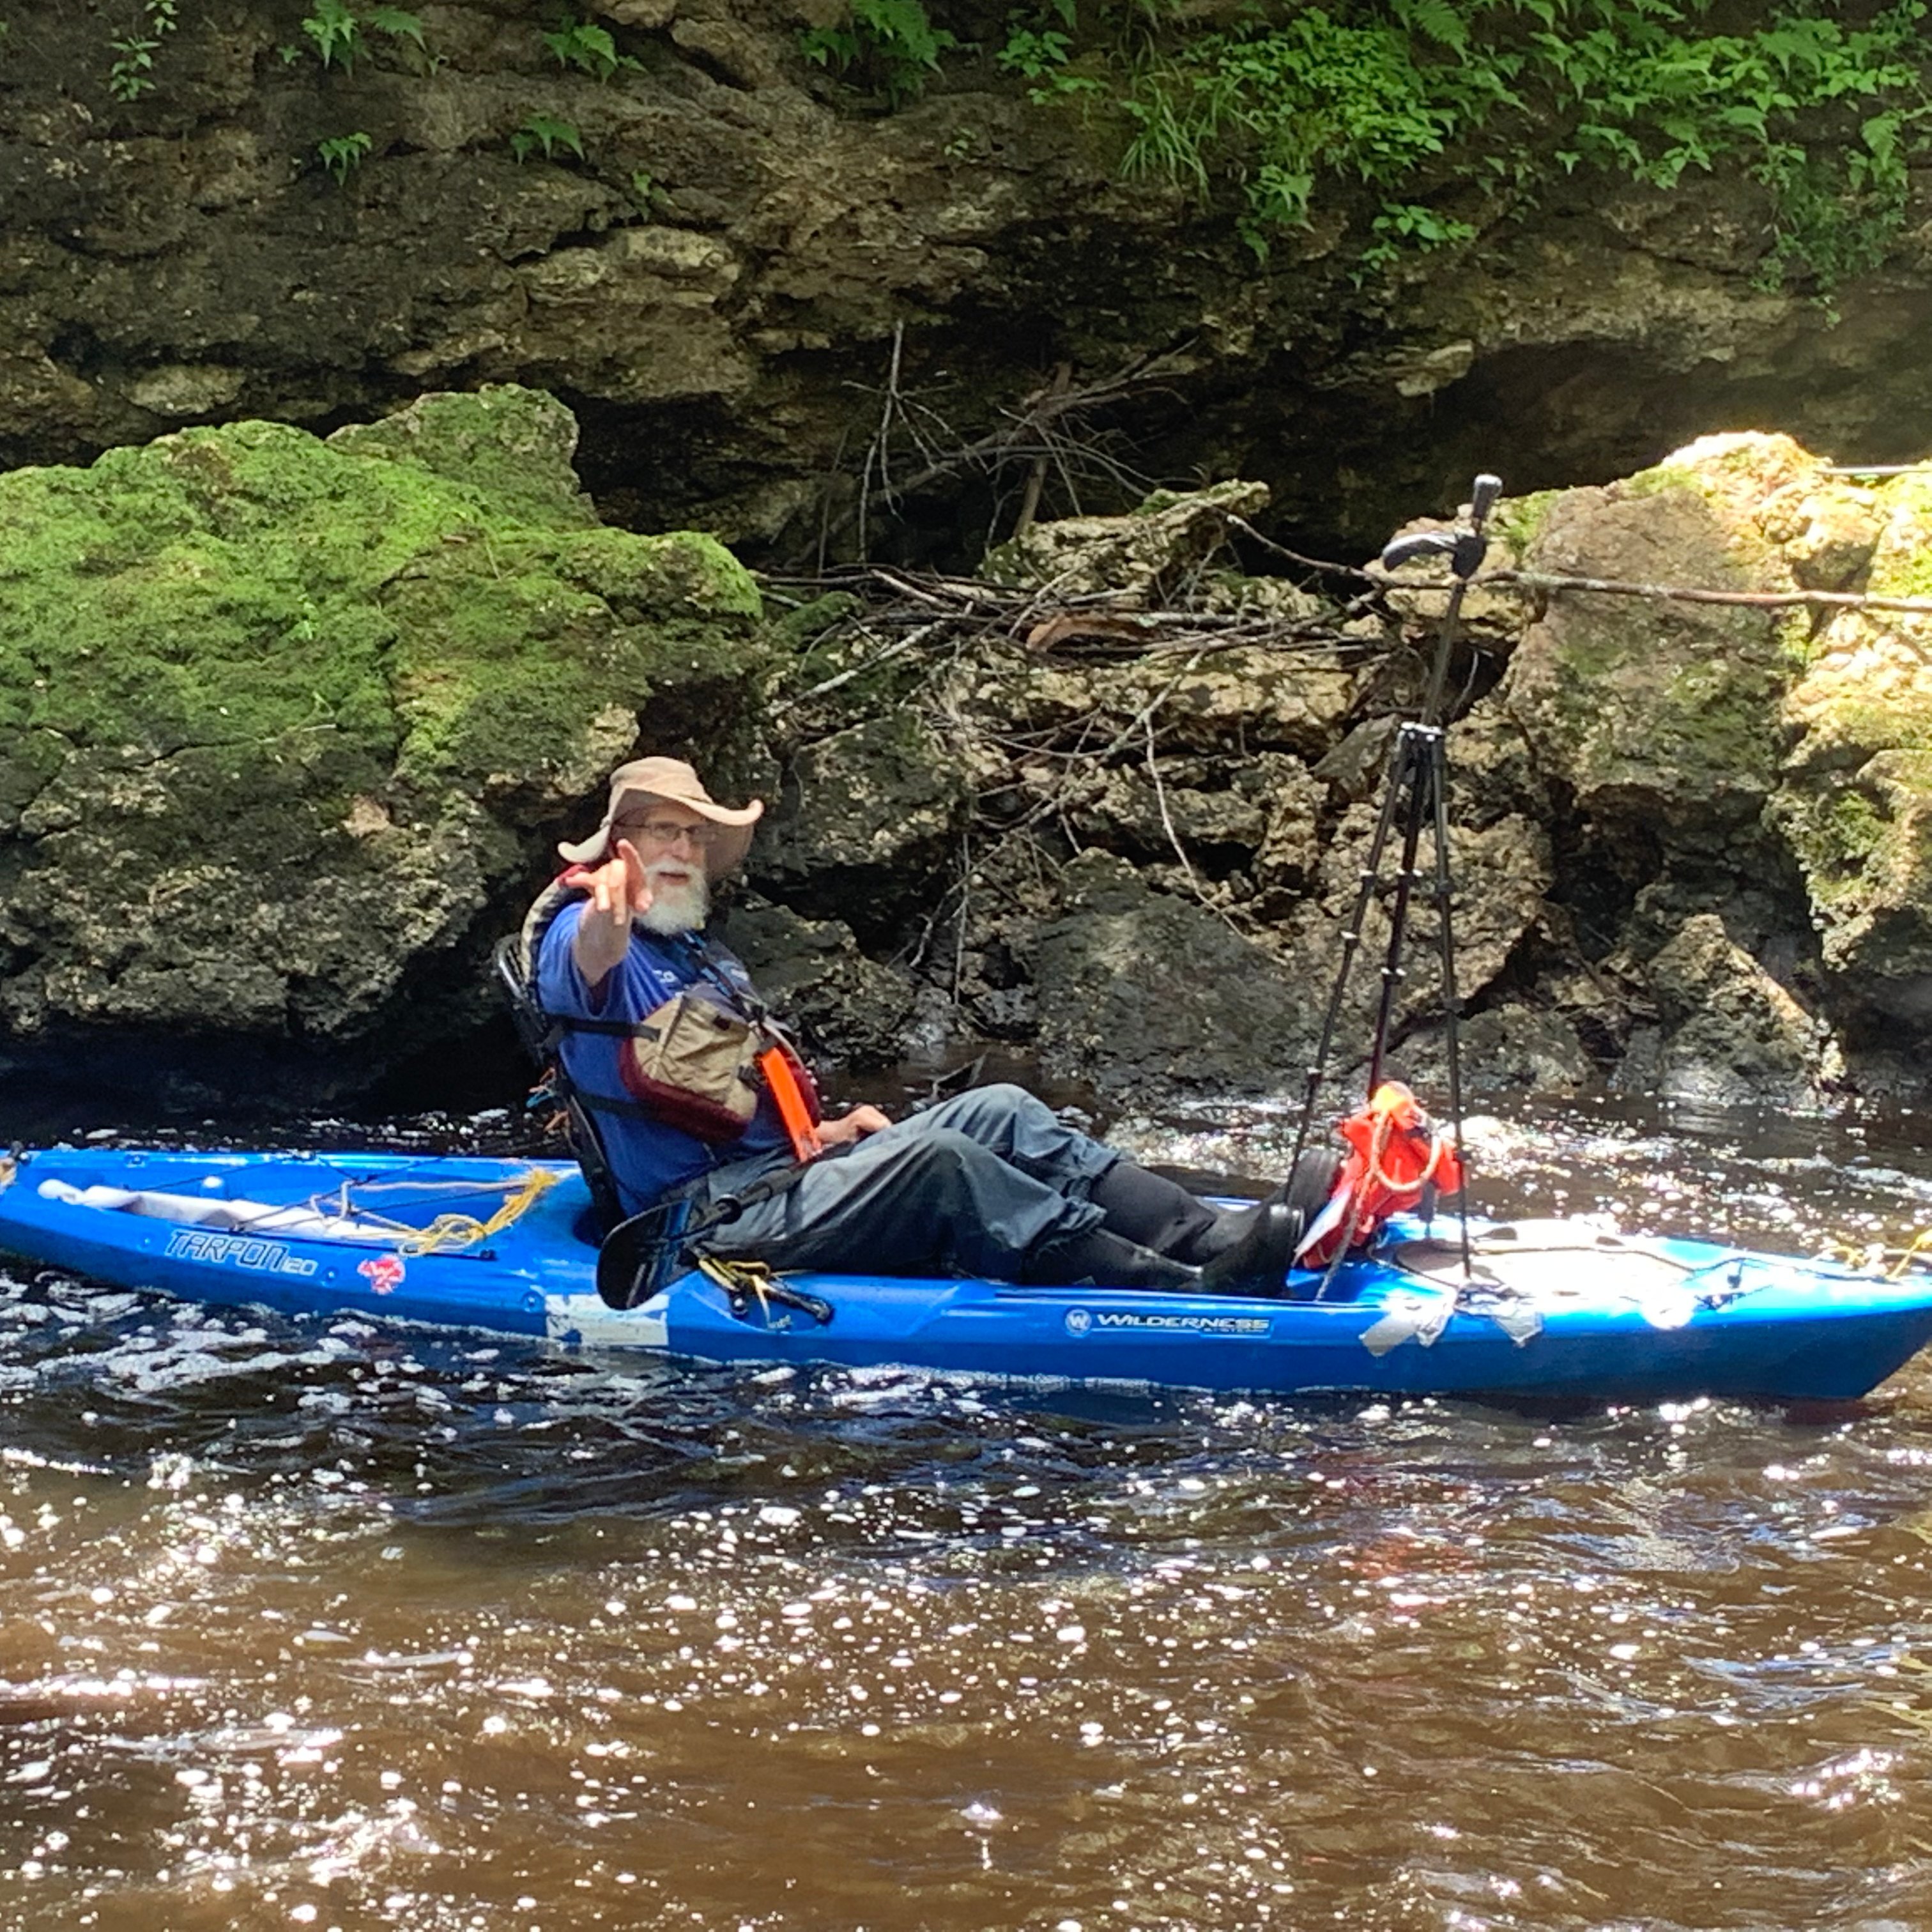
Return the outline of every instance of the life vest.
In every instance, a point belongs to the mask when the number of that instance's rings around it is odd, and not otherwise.
[[[810,1071],[754,993],[731,977],[717,952],[694,938],[694,982],[639,1022],[602,1021],[554,1013],[540,1006],[536,995],[542,949],[548,930],[568,906],[590,896],[580,868],[573,867],[555,879],[530,908],[516,940],[500,950],[498,966],[527,1048],[544,1071],[545,1089],[563,1103],[573,1148],[586,1172],[610,1172],[594,1117],[615,1114],[651,1119],[715,1146],[730,1144],[747,1130],[761,1092],[770,1091],[797,1158],[804,1162],[820,1151],[816,1131],[823,1113]],[[589,1091],[568,1076],[558,1048],[569,1033],[602,1034],[616,1039],[621,1095]]]
[[[1458,1155],[1431,1121],[1408,1086],[1393,1080],[1380,1084],[1361,1111],[1338,1124],[1336,1130],[1349,1148],[1328,1201],[1311,1221],[1294,1252],[1297,1266],[1324,1268],[1339,1255],[1369,1244],[1390,1214],[1414,1210],[1431,1186],[1445,1196],[1461,1191],[1464,1178]]]

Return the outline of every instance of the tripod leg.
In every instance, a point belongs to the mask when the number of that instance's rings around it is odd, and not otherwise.
[[[1406,778],[1402,854],[1390,914],[1390,928],[1382,972],[1382,988],[1372,1041],[1367,1092],[1372,1096],[1380,1084],[1398,989],[1405,975],[1403,964],[1409,906],[1414,886],[1420,876],[1418,863],[1421,828],[1430,809],[1430,754],[1440,758],[1442,734],[1439,729],[1412,724],[1403,724],[1398,739],[1397,768]],[[1331,1257],[1313,1299],[1325,1300],[1346,1250],[1346,1239]],[[1383,830],[1385,834],[1393,814],[1385,812]],[[1396,794],[1392,787],[1389,796],[1392,805]],[[1376,856],[1379,869],[1380,843]]]
[[[1462,1160],[1462,1102],[1460,1052],[1460,1000],[1456,983],[1452,920],[1453,886],[1446,793],[1447,767],[1443,735],[1438,731],[1433,740],[1426,780],[1432,796],[1436,863],[1433,892],[1437,907],[1441,962],[1441,986],[1452,1148],[1460,1162]],[[1462,1264],[1466,1281],[1472,1272],[1466,1206],[1459,1214]]]
[[[1362,867],[1359,888],[1349,923],[1343,932],[1339,961],[1316,1053],[1307,1071],[1304,1105],[1288,1172],[1295,1172],[1311,1133],[1317,1100],[1332,1048],[1348,978],[1361,940],[1367,911],[1378,885],[1383,856],[1395,820],[1399,796],[1406,796],[1412,814],[1418,774],[1406,732],[1399,734],[1391,754],[1390,770],[1378,823]]]
[[[1420,830],[1430,806],[1427,794],[1432,771],[1431,754],[1440,758],[1442,734],[1438,729],[1406,724],[1400,735],[1407,748],[1412,778],[1407,802],[1402,856],[1390,917],[1390,931],[1382,974],[1382,986],[1372,1042],[1368,1091],[1371,1095],[1379,1084],[1399,988],[1404,975],[1402,964],[1410,898],[1419,875],[1418,864]]]

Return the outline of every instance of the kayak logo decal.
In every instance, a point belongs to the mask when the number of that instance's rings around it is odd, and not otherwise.
[[[306,1276],[315,1274],[319,1264],[315,1260],[292,1254],[285,1244],[245,1235],[194,1228],[177,1228],[171,1232],[164,1251],[166,1256],[232,1267],[243,1270]]]
[[[404,1281],[406,1271],[404,1262],[394,1254],[385,1254],[366,1258],[358,1264],[357,1272],[368,1279],[372,1292],[377,1295],[387,1295]]]
[[[1067,1311],[1064,1324],[1070,1336],[1083,1337],[1095,1329],[1150,1332],[1184,1333],[1243,1338],[1266,1337],[1274,1326],[1268,1317],[1208,1313],[1196,1314],[1166,1313],[1119,1310],[1093,1310],[1078,1306]]]

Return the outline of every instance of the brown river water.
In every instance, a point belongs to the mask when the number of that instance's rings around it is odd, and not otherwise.
[[[197,1310],[17,1267],[0,1269],[0,1927],[40,1928],[675,1928],[719,1932],[1180,1932],[1180,1928],[1925,1928],[1932,1921],[1932,1365],[1917,1363],[1866,1404],[1801,1412],[1717,1403],[1527,1414],[1466,1403],[1042,1398],[913,1373],[688,1370],[473,1336]],[[1642,1116],[1576,1106],[1473,1123],[1478,1202],[1488,1212],[1611,1212],[1624,1224],[1809,1252],[1832,1236],[1897,1240],[1932,1222],[1928,1124]],[[1149,1158],[1265,1174],[1289,1130],[1270,1118],[1131,1124],[1115,1136]],[[490,1144],[500,1120],[397,1129],[388,1144]]]

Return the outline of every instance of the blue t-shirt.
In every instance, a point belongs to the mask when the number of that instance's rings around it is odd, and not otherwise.
[[[770,1094],[763,1091],[746,1133],[734,1142],[718,1145],[633,1112],[606,1112],[594,1105],[602,1097],[634,1106],[619,1072],[619,1057],[628,1042],[607,1034],[566,1030],[560,1050],[567,1075],[592,1114],[627,1213],[641,1211],[667,1190],[716,1168],[790,1147],[789,1139]],[[626,956],[598,986],[601,998],[594,1003],[574,959],[573,942],[586,901],[568,904],[549,927],[540,948],[536,986],[537,1004],[555,1018],[634,1023],[694,983],[720,992],[719,980],[748,1000],[754,994],[741,962],[715,944],[704,947],[694,935],[660,936],[634,926]]]

